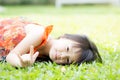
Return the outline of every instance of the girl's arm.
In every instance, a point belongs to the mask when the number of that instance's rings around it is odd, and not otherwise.
[[[28,59],[28,61],[24,60],[25,59],[29,56],[29,57],[34,56],[35,60],[38,55],[38,52],[33,55],[30,55],[34,53],[33,48],[30,48],[31,45],[36,47],[37,46],[42,42],[42,38],[44,33],[44,29],[45,31],[44,27],[41,27],[37,25],[31,24],[30,24],[26,26],[25,29],[27,35],[26,36],[12,51],[8,54],[6,58],[7,62],[14,66],[17,66],[24,67],[25,65],[24,66],[25,62],[29,65],[26,66],[28,66],[34,63],[35,62],[33,62],[29,64],[27,63],[29,63],[31,59]],[[29,49],[31,54],[27,54],[25,53],[29,52]]]

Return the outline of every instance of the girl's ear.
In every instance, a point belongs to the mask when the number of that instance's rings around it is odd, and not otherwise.
[[[84,51],[83,51],[81,56],[80,63],[86,62],[90,62],[95,60],[95,58],[93,52],[89,49]]]
[[[78,62],[79,66],[81,63],[87,62],[85,63],[89,63],[95,60],[96,58],[93,52],[89,49],[85,50],[83,50],[79,61]]]
[[[90,49],[86,50],[85,49],[82,53],[81,58],[79,62],[80,64],[85,62],[88,63],[92,62],[92,61],[96,60],[102,63],[102,60],[98,52],[97,50],[97,52],[93,51]]]

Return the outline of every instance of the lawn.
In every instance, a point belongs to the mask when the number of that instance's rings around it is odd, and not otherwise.
[[[59,65],[50,62],[42,63],[36,62],[33,66],[25,68],[19,68],[17,69],[13,67],[6,63],[0,63],[0,80],[120,80],[120,36],[119,38],[120,32],[120,9],[119,7],[115,7],[108,5],[92,5],[72,6],[65,6],[60,9],[57,9],[53,6],[29,6],[18,6],[14,5],[16,6],[5,6],[5,11],[0,13],[0,17],[2,18],[9,17],[24,17],[33,21],[41,23],[43,25],[48,25],[52,24],[54,25],[54,29],[51,34],[52,35],[56,38],[57,37],[65,33],[84,34],[88,36],[89,36],[89,38],[95,42],[98,48],[103,60],[103,64],[97,63],[98,62],[94,62],[91,64],[83,64],[79,66],[74,65],[64,66]]]

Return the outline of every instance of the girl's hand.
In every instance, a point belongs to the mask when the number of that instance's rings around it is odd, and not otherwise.
[[[30,53],[29,54],[25,54],[21,55],[17,54],[18,57],[20,61],[20,66],[23,67],[29,66],[33,64],[38,56],[39,54],[39,52],[35,52],[34,54],[34,47],[32,45],[30,48]]]

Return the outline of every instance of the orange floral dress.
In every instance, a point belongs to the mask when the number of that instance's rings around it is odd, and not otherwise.
[[[0,61],[5,60],[6,57],[9,52],[23,39],[26,35],[24,27],[29,24],[33,24],[40,25],[40,24],[30,22],[22,18],[10,18],[8,19],[0,19]],[[52,26],[49,26],[45,28],[45,31],[42,39],[42,43],[38,46],[34,49],[36,49],[40,47],[46,43],[49,33],[52,31]]]

